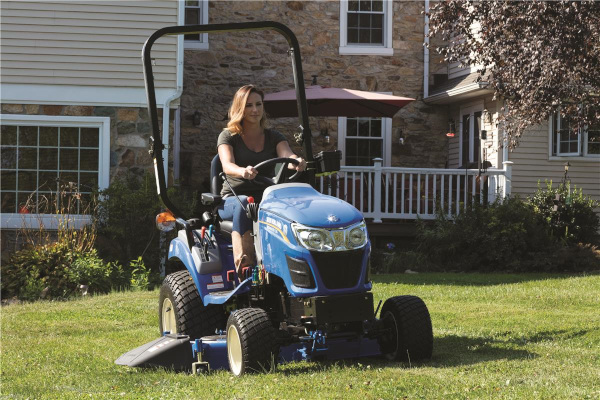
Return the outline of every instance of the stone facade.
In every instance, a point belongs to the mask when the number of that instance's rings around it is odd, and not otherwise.
[[[278,21],[288,26],[298,37],[302,56],[305,84],[310,85],[312,75],[318,75],[318,84],[360,90],[390,92],[396,95],[417,99],[398,112],[393,119],[392,136],[392,166],[418,167],[445,167],[447,143],[444,135],[448,120],[446,108],[429,106],[423,103],[423,49],[424,33],[423,2],[393,2],[393,56],[339,55],[340,1],[209,1],[209,23],[243,22],[266,20]],[[181,101],[181,183],[185,186],[206,189],[211,158],[216,154],[216,141],[219,133],[226,124],[226,114],[233,95],[241,85],[253,83],[268,93],[293,88],[291,61],[287,54],[288,46],[283,37],[275,32],[262,31],[237,33],[217,33],[209,35],[209,50],[185,50],[184,89]],[[312,131],[328,128],[331,139],[329,144],[325,144],[321,136],[314,141],[314,151],[337,148],[337,118],[311,118]],[[295,145],[292,135],[297,132],[298,119],[279,119],[271,125],[286,134],[294,151],[301,154],[301,148]],[[402,136],[404,144],[399,143]]]
[[[105,106],[65,105],[6,104],[1,104],[2,113],[11,114],[66,116],[93,116],[110,117],[111,122],[110,129],[110,179],[130,173],[142,175],[147,171],[152,173],[153,167],[152,159],[149,154],[150,123],[147,108],[129,108]],[[159,118],[162,118],[162,112],[159,108]]]

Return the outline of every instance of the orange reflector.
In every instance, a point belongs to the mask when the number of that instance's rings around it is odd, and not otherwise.
[[[165,211],[167,212],[163,212],[157,215],[156,220],[157,224],[159,223],[163,223],[175,221],[176,219],[170,211]]]

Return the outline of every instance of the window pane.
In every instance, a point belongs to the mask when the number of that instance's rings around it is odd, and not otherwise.
[[[96,173],[86,173],[82,172],[81,174],[80,172],[80,190],[83,191],[90,191],[97,188],[98,182],[98,174]]]
[[[353,139],[347,139],[346,142],[346,152],[347,158],[350,157],[354,157],[357,155],[358,151],[359,140]],[[353,164],[348,164],[351,165]]]
[[[358,3],[360,3],[359,6],[360,11],[371,11],[371,1],[369,0],[363,0]]]
[[[348,26],[349,28],[353,28],[358,27],[359,21],[359,15],[357,14],[348,14]]]
[[[372,10],[380,12],[383,11],[383,0],[373,0],[372,3]]]
[[[199,7],[198,0],[186,0],[185,4],[187,8],[188,7]]]
[[[39,172],[39,182],[40,190],[45,191],[50,191],[57,192],[57,183],[58,171],[53,171],[51,172]]]
[[[368,137],[369,135],[369,119],[367,118],[363,118],[359,119],[358,135],[364,137]]]
[[[351,11],[358,11],[359,6],[359,2],[355,0],[352,0],[348,1],[348,10]]]
[[[372,119],[371,122],[371,137],[381,137],[382,135],[382,123],[381,119]]]
[[[80,169],[84,171],[98,171],[98,150],[88,150],[82,149],[80,152],[81,161],[80,159]]]
[[[37,148],[19,148],[18,167],[20,169],[37,169]]]
[[[21,172],[21,170],[18,174],[18,190],[25,191],[35,191],[37,188],[37,173],[34,171],[27,171]]]
[[[40,142],[40,146],[58,146],[58,127],[40,127],[40,136],[39,140]]]
[[[382,29],[383,27],[383,15],[381,14],[372,14],[371,17],[371,27],[374,28]]]
[[[17,206],[18,204],[17,213],[21,207],[25,207],[29,210],[35,212],[35,208],[34,210],[32,210],[32,206],[35,202],[36,201],[35,196],[36,195],[30,192],[17,192]]]
[[[16,145],[17,143],[17,127],[15,126],[4,125],[1,127],[0,136],[0,143],[3,145]]]
[[[64,149],[60,148],[60,170],[78,170],[78,149]]]
[[[371,15],[369,14],[360,14],[359,17],[359,27],[361,28],[365,28],[367,29],[371,27]]]
[[[61,127],[60,130],[60,147],[79,147],[79,128],[67,127]]]
[[[3,213],[15,213],[16,211],[16,193],[12,192],[0,192],[1,201],[0,212]]]
[[[185,13],[185,24],[188,25],[196,25],[200,23],[199,17],[200,15],[199,9],[194,9],[186,8]]]
[[[370,31],[366,29],[361,29],[359,32],[359,37],[358,42],[361,43],[369,43],[371,42],[370,35]]]
[[[99,147],[99,128],[81,128],[81,147]]]
[[[358,43],[358,34],[359,30],[357,29],[348,29],[348,43]]]
[[[58,170],[58,148],[40,148],[39,151],[40,158],[39,161],[39,168],[43,170],[47,169],[54,170]]]
[[[19,146],[37,146],[37,142],[38,128],[30,126],[19,126]]]
[[[17,163],[17,148],[13,147],[2,147],[0,151],[0,164],[2,169],[16,169]]]
[[[78,178],[78,174],[75,172],[59,172],[59,192],[66,191],[77,190]]]
[[[0,188],[3,190],[16,190],[16,171],[2,171],[1,173],[1,177]]]
[[[346,135],[349,136],[356,136],[357,134],[357,119],[353,118],[348,118],[347,121],[347,131]]]
[[[587,153],[590,154],[600,154],[600,129],[596,129],[592,130],[588,130],[588,149]]]
[[[383,31],[380,29],[373,29],[371,32],[371,43],[383,44]]]

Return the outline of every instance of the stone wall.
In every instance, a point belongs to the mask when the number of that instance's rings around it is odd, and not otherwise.
[[[100,106],[66,105],[2,104],[1,111],[5,114],[16,114],[62,116],[87,116],[110,117],[111,122],[110,129],[110,179],[130,173],[142,176],[147,171],[152,173],[153,167],[152,160],[148,152],[149,148],[150,126],[147,108],[131,108]],[[159,109],[159,118],[162,118],[162,110]]]
[[[312,75],[318,75],[318,84],[353,89],[386,92],[417,99],[393,117],[392,140],[392,166],[421,167],[445,167],[447,141],[444,135],[448,119],[445,108],[429,106],[423,103],[423,2],[393,2],[393,56],[339,56],[339,1],[209,1],[209,23],[244,22],[266,20],[278,21],[288,26],[298,36],[303,62],[305,84],[310,85]],[[287,54],[288,46],[283,37],[275,32],[262,31],[237,33],[215,33],[209,35],[209,50],[185,50],[184,90],[181,100],[181,183],[185,186],[203,188],[208,180],[210,160],[216,153],[216,141],[219,133],[226,124],[226,114],[233,95],[240,86],[251,83],[258,86],[268,93],[293,88],[291,61]],[[328,127],[331,141],[325,145],[321,136],[315,140],[314,151],[337,148],[337,118],[311,118],[312,131]],[[292,136],[297,130],[298,119],[279,119],[271,124],[287,135],[296,152],[301,153],[300,147],[294,145]],[[196,111],[200,117],[199,124],[193,124]],[[404,138],[404,145],[399,144],[399,137]]]

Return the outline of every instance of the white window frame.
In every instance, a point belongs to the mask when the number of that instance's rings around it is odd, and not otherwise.
[[[208,33],[202,33],[199,40],[189,41],[191,40],[185,40],[185,35],[183,38],[184,45],[184,49],[189,50],[209,50]],[[199,7],[189,7],[192,8],[199,8],[201,13],[201,24],[208,24],[208,0],[199,0]],[[181,25],[185,25],[185,9],[187,8],[185,0],[180,0],[180,6],[183,11],[182,14],[183,14],[182,18]]]
[[[459,159],[459,165],[462,164],[463,156],[463,145],[462,147],[463,139],[463,115],[469,114],[470,121],[474,121],[476,111],[482,113],[482,121],[483,119],[483,115],[484,103],[477,103],[466,106],[460,108],[459,119]],[[474,147],[475,141],[474,133],[473,124],[470,124],[469,129],[469,153],[468,162],[471,163],[475,161],[474,152]],[[482,147],[480,142],[479,148],[480,152]],[[480,127],[480,133],[482,128]],[[476,139],[480,140],[479,138]]]
[[[393,29],[393,1],[389,0],[383,0],[383,9],[384,13],[383,24],[383,45],[347,44],[347,28],[348,6],[348,0],[340,0],[340,38],[339,55],[372,55],[391,56],[394,54],[393,47],[392,33]]]
[[[38,126],[49,126],[99,128],[99,145],[98,186],[100,190],[107,188],[109,184],[110,162],[110,117],[82,117],[62,116],[28,115],[0,114],[1,125]],[[56,230],[61,222],[57,215],[53,214],[34,214],[0,213],[0,228],[5,229],[19,229],[23,228],[38,229],[41,223],[47,229]],[[84,225],[90,223],[91,219],[91,215],[71,215],[67,217],[69,225],[79,230]]]
[[[383,159],[382,166],[389,167],[391,163],[391,154],[392,122],[392,118],[381,118],[382,122],[382,157]],[[346,147],[347,117],[338,117],[338,148],[342,153],[341,165],[346,167]],[[371,166],[375,164],[372,163]]]
[[[561,117],[559,112],[557,117],[553,113],[549,118],[549,134],[548,148],[549,160],[562,160],[569,161],[567,160],[580,161],[600,161],[600,154],[588,154],[588,132],[587,127],[579,131],[578,138],[578,152],[564,153],[560,152],[560,132]],[[553,145],[556,144],[556,154],[553,153]],[[556,130],[554,124],[556,123]]]

